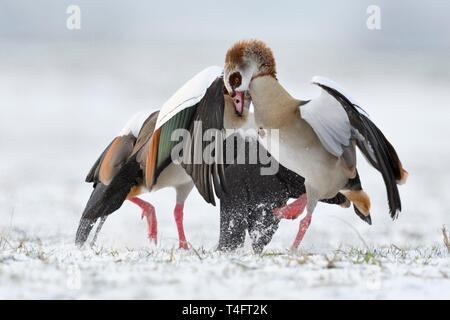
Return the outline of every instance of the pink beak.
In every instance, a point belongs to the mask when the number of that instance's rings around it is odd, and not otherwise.
[[[240,91],[242,92],[234,92],[231,97],[232,97],[235,106],[236,112],[240,115],[242,115],[243,110],[244,106],[244,101],[245,91]]]

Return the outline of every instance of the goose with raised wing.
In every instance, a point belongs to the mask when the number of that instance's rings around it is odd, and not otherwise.
[[[225,163],[225,174],[228,192],[220,200],[220,233],[218,250],[233,250],[243,245],[247,229],[254,252],[260,253],[271,240],[278,227],[281,218],[293,219],[302,213],[303,209],[294,204],[290,206],[289,214],[284,210],[275,209],[286,205],[289,199],[298,198],[305,193],[304,178],[280,165],[267,152],[261,144],[257,142],[254,115],[248,108],[249,102],[245,103],[241,114],[237,114],[230,96],[226,94],[225,99],[224,125],[225,129],[239,129],[232,130],[233,134],[227,137],[224,147],[227,155],[233,150],[235,159],[242,157],[239,163]],[[322,202],[339,205],[345,208],[350,207],[350,202],[342,193],[338,193],[334,198],[319,200]],[[365,216],[354,206],[355,213],[364,221],[371,225],[370,214]],[[262,168],[270,167],[277,169],[275,174],[262,174]],[[259,154],[255,157],[250,156],[250,149]],[[274,215],[271,210],[275,210]]]
[[[233,97],[236,112],[241,113],[245,104],[249,99],[253,102],[255,113],[255,123],[259,131],[259,140],[278,161],[282,165],[305,178],[306,193],[293,203],[278,210],[288,217],[295,218],[306,207],[306,216],[301,220],[297,236],[293,244],[294,249],[300,244],[311,222],[312,215],[319,199],[332,198],[340,191],[352,202],[363,215],[368,216],[370,208],[370,199],[362,189],[356,167],[356,147],[358,147],[371,165],[381,173],[386,188],[390,214],[394,220],[401,210],[401,202],[397,184],[405,183],[408,174],[404,169],[394,148],[381,131],[351,97],[335,83],[322,77],[313,78],[312,83],[320,87],[323,91],[317,99],[304,101],[293,98],[277,80],[275,60],[271,49],[260,40],[239,41],[227,51],[224,72],[224,84]]]
[[[194,184],[206,202],[215,205],[215,193],[219,198],[225,190],[223,162],[213,158],[214,161],[205,162],[202,158],[198,162],[193,159],[197,154],[202,154],[207,142],[183,144],[189,152],[182,153],[183,159],[173,159],[172,150],[180,143],[171,136],[176,129],[184,129],[192,136],[203,136],[208,129],[216,129],[221,133],[223,126],[224,100],[222,74],[222,67],[209,67],[195,76],[176,92],[163,106],[159,112],[141,112],[132,117],[125,126],[101,154],[86,177],[86,182],[93,182],[94,189],[85,207],[77,230],[75,242],[79,247],[84,244],[96,222],[100,220],[93,243],[107,216],[117,210],[125,200],[129,200],[142,208],[142,216],[147,218],[149,238],[156,243],[157,239],[157,225],[155,209],[151,204],[137,197],[141,194],[167,187],[174,187],[176,191],[176,202],[174,214],[178,230],[180,248],[188,248],[183,226],[183,205]],[[201,126],[194,125],[201,122]]]

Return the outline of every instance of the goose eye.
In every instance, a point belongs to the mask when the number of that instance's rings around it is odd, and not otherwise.
[[[234,72],[234,73],[230,75],[229,79],[229,83],[230,85],[233,89],[238,87],[240,86],[242,81],[242,77],[240,73],[238,72]]]

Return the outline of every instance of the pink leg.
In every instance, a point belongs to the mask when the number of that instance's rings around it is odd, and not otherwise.
[[[287,219],[296,219],[303,211],[306,206],[307,202],[307,197],[306,193],[290,204],[287,205],[281,208],[277,208],[273,210],[273,212],[277,217]]]
[[[312,214],[308,212],[307,211],[307,215],[301,220],[299,227],[299,230],[294,242],[291,248],[293,249],[297,249],[301,242],[311,222]]]
[[[188,247],[184,232],[183,223],[183,212],[184,204],[177,203],[174,212],[175,219],[178,231],[179,239],[179,248],[188,249]]]
[[[150,241],[154,241],[155,245],[157,242],[157,223],[155,210],[154,206],[147,202],[139,198],[135,197],[134,198],[130,198],[129,200],[139,206],[143,210],[141,216],[142,220],[145,217],[147,221],[148,233],[148,234]]]

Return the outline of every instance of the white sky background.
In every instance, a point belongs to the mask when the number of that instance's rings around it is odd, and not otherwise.
[[[233,41],[240,38],[254,37],[263,38],[270,42],[275,39],[287,40],[299,43],[312,40],[352,47],[391,49],[427,48],[431,50],[449,48],[450,3],[446,1],[430,1],[425,4],[421,1],[329,1],[180,1],[82,1],[59,1],[43,0],[38,2],[19,0],[0,0],[0,36],[1,40],[24,41],[89,41],[152,40],[161,38],[212,39]],[[82,31],[75,33],[68,32],[65,28],[65,9],[72,4],[79,5],[82,10]],[[366,8],[372,4],[380,6],[382,13],[382,32],[369,32],[365,26],[366,18]]]

